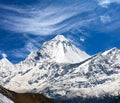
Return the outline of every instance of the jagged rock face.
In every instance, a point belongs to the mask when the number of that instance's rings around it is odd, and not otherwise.
[[[66,95],[70,97],[71,96],[85,96],[83,97],[90,96],[99,96],[107,94],[118,95],[118,90],[120,89],[119,85],[120,83],[120,51],[116,48],[103,52],[105,53],[100,53],[90,57],[86,53],[82,51],[77,48],[68,40],[64,37],[60,35],[59,35],[50,41],[44,43],[40,50],[36,51],[34,51],[23,61],[15,65],[13,65],[13,69],[9,68],[9,70],[12,70],[12,74],[11,75],[4,78],[3,79],[3,85],[7,88],[20,92],[27,92],[29,91],[37,93],[42,93],[49,97],[54,98],[55,98]],[[15,70],[14,72],[13,70],[14,68]],[[7,75],[7,70],[6,73]]]

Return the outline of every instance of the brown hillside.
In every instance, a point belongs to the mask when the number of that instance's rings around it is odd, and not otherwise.
[[[38,93],[34,94],[36,93],[18,93],[8,90],[1,86],[0,87],[0,93],[4,95],[8,98],[12,100],[13,101],[15,102],[13,103],[53,103],[50,99],[41,94],[36,94]]]

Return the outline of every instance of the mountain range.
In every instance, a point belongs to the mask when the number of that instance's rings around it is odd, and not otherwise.
[[[42,94],[41,93],[50,98],[58,98],[66,96],[68,98],[80,96],[85,98],[88,97],[98,97],[103,96],[107,94],[114,96],[118,95],[120,91],[120,50],[116,48],[113,48],[104,52],[99,53],[92,56],[88,55],[87,53],[83,51],[78,48],[62,35],[57,35],[56,37],[51,40],[44,43],[39,50],[32,51],[25,60],[22,61],[16,64],[12,64],[7,58],[4,58],[0,60],[0,75],[1,85],[10,90],[12,90],[20,93],[27,92],[38,93]]]

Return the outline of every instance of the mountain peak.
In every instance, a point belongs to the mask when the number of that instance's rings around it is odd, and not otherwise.
[[[59,34],[54,38],[52,39],[62,41],[68,41],[68,39],[66,38],[64,38],[66,37],[60,34]]]
[[[3,57],[0,61],[1,62],[5,62],[10,63],[10,61],[5,57]]]
[[[0,65],[14,65],[6,58],[2,58],[0,61]]]
[[[112,47],[114,48],[110,49],[110,51],[120,50],[116,47]]]
[[[119,50],[119,49],[115,47],[112,48],[104,52],[103,55],[110,54],[114,52],[120,51]]]
[[[82,61],[89,57],[88,53],[87,55],[84,51],[82,51],[74,45],[66,38],[62,35],[57,35],[56,37],[49,41],[45,42],[42,46],[40,50],[33,53],[28,57],[29,58],[27,59],[32,58],[36,60],[39,60],[52,62],[63,63],[77,63]]]

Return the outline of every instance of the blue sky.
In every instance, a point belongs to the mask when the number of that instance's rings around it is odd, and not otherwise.
[[[47,41],[54,37],[54,36],[58,34],[62,34],[69,39],[77,46],[82,50],[86,51],[89,55],[91,55],[104,51],[113,47],[115,47],[120,48],[120,0],[11,0],[0,0],[0,58],[4,57],[3,56],[8,58],[8,59],[14,63],[16,63],[22,60],[32,51],[40,48],[43,42]]]

